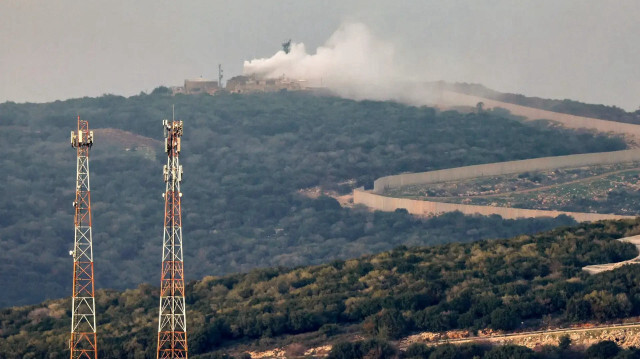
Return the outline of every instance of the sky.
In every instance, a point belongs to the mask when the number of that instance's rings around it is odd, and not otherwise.
[[[185,78],[217,78],[217,64],[223,64],[225,79],[242,73],[245,61],[273,57],[287,38],[304,45],[307,53],[314,54],[318,47],[325,47],[339,30],[352,23],[364,27],[369,36],[384,46],[361,47],[373,51],[392,48],[393,55],[380,64],[389,64],[388,75],[402,74],[418,81],[452,81],[480,83],[495,90],[549,98],[571,99],[617,106],[632,111],[640,107],[640,20],[640,1],[524,0],[442,1],[312,0],[208,1],[118,0],[52,1],[2,0],[0,4],[0,101],[41,102],[106,94],[131,95],[150,91],[159,85],[172,86],[181,85]]]

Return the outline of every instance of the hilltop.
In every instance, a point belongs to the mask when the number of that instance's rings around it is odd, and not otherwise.
[[[220,277],[210,276],[188,283],[187,293],[190,353],[194,356],[219,350],[237,354],[242,352],[296,344],[300,349],[360,338],[397,339],[416,331],[477,330],[488,328],[495,330],[533,329],[548,326],[558,327],[587,322],[602,322],[640,315],[640,278],[636,266],[627,266],[613,271],[591,276],[581,269],[584,265],[623,260],[638,255],[636,247],[615,239],[640,232],[640,219],[586,224],[533,235],[521,235],[511,239],[408,248],[403,246],[378,254],[315,266],[263,269]],[[157,287],[143,285],[136,289],[122,292],[101,290],[96,297],[100,333],[98,346],[103,357],[131,358],[152,355],[157,324]],[[59,299],[32,306],[5,309],[0,314],[0,357],[21,359],[27,352],[35,356],[61,356],[66,352],[70,299]]]
[[[68,295],[71,290],[71,261],[67,254],[72,245],[73,233],[72,204],[75,178],[75,153],[68,145],[69,131],[75,127],[77,113],[97,132],[91,154],[91,175],[95,261],[97,287],[123,289],[158,281],[162,218],[163,162],[161,120],[170,116],[172,104],[185,124],[182,159],[185,172],[183,207],[186,274],[192,279],[271,266],[293,266],[315,264],[387,250],[402,244],[419,245],[508,237],[574,223],[570,218],[505,221],[498,217],[463,216],[456,213],[419,221],[406,213],[372,213],[363,208],[341,208],[335,200],[325,197],[310,200],[298,191],[315,186],[345,194],[355,186],[370,186],[375,178],[386,175],[516,159],[625,149],[622,139],[534,123],[525,123],[501,110],[467,113],[412,107],[391,102],[355,101],[302,93],[235,95],[169,96],[157,93],[126,98],[110,95],[41,104],[0,103],[0,147],[3,151],[0,195],[0,285],[4,290],[0,306],[27,304]]]

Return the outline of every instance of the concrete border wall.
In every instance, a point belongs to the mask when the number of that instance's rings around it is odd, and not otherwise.
[[[376,180],[372,192],[357,188],[353,192],[353,204],[362,204],[374,209],[385,211],[393,211],[402,207],[414,215],[431,216],[447,212],[459,211],[465,214],[498,215],[508,219],[540,217],[555,217],[562,214],[570,216],[580,222],[612,219],[635,218],[634,216],[627,216],[608,214],[586,213],[471,205],[388,197],[381,195],[386,189],[419,184],[425,184],[521,173],[529,171],[540,171],[583,166],[613,164],[640,161],[640,149],[629,149],[631,150],[548,157],[477,165],[418,173],[411,173],[382,177]],[[621,135],[634,142],[640,140],[640,125],[603,120],[547,111],[444,90],[440,96],[439,105],[450,106],[474,106],[479,102],[483,102],[486,108],[500,107],[509,110],[512,114],[525,117],[530,120],[545,119],[557,122],[568,128],[580,128]]]
[[[629,216],[606,214],[589,213],[526,209],[504,207],[484,206],[449,203],[389,197],[371,192],[365,191],[361,188],[353,190],[353,200],[354,204],[362,204],[368,207],[378,210],[391,212],[401,208],[406,209],[409,213],[420,216],[428,217],[448,212],[458,211],[468,215],[476,214],[485,215],[499,215],[503,218],[508,219],[524,218],[547,217],[556,217],[563,214],[572,217],[578,222],[616,219],[635,218],[634,216]]]
[[[636,140],[640,140],[640,125],[598,119],[555,112],[518,105],[455,92],[447,91],[443,91],[439,100],[438,104],[442,106],[466,106],[475,107],[478,102],[483,102],[485,108],[491,108],[500,107],[508,110],[514,115],[527,117],[530,120],[541,119],[545,119],[561,123],[564,127],[578,129],[578,128],[595,130],[599,132],[619,134],[626,137],[630,136],[635,137]]]
[[[373,193],[382,194],[386,188],[396,188],[409,185],[434,183],[467,179],[520,173],[530,171],[536,171],[551,170],[561,168],[623,163],[628,162],[640,161],[640,149],[629,150],[550,157],[503,162],[469,166],[425,172],[404,174],[381,177],[374,182]]]

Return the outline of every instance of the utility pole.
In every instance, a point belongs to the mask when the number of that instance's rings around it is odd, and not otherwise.
[[[185,301],[184,273],[181,216],[181,197],[180,184],[182,180],[182,167],[179,163],[179,156],[183,131],[183,121],[163,121],[165,141],[165,150],[168,156],[167,163],[163,169],[164,180],[166,184],[166,190],[164,194],[165,204],[162,263],[159,314],[157,359],[188,358]]]
[[[88,121],[82,121],[78,115],[77,131],[71,131],[71,144],[77,151],[76,197],[73,203],[75,211],[74,220],[75,225],[74,248],[70,254],[73,256],[74,264],[72,308],[71,336],[69,344],[72,359],[97,359],[97,342],[95,310],[94,273],[92,242],[92,230],[90,196],[89,163],[89,151],[93,143],[93,131],[89,131]]]

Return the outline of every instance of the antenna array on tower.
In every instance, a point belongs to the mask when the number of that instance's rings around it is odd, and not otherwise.
[[[187,340],[184,274],[181,216],[181,197],[180,184],[182,180],[182,167],[179,163],[179,155],[181,147],[181,138],[183,131],[183,121],[164,120],[165,150],[167,154],[167,163],[163,169],[163,176],[166,183],[166,190],[164,194],[165,205],[162,263],[157,353],[157,359],[174,358],[187,358]]]
[[[78,115],[77,131],[71,131],[71,144],[77,151],[76,195],[73,204],[75,210],[74,221],[75,227],[74,248],[71,252],[74,262],[71,334],[69,345],[72,359],[80,358],[93,359],[97,358],[97,346],[94,275],[92,240],[92,227],[90,197],[89,162],[89,151],[93,143],[93,131],[89,131],[88,121],[82,121]]]
[[[180,186],[183,174],[182,167],[179,163],[183,125],[182,121],[164,120],[165,148],[167,155],[167,163],[162,170],[165,183],[166,181],[164,227],[158,332],[157,359],[187,358],[187,342],[184,275],[181,216],[181,196]],[[88,121],[80,120],[79,115],[77,130],[71,132],[71,144],[77,151],[76,197],[73,203],[75,211],[75,234],[74,249],[70,252],[74,261],[71,333],[69,344],[72,359],[97,359],[97,340],[91,217],[89,167],[89,151],[93,144],[93,131],[89,131]]]

